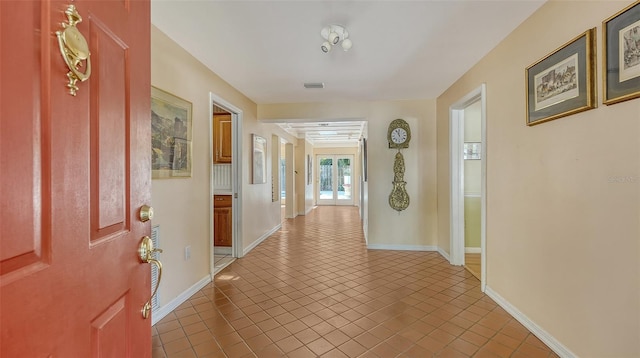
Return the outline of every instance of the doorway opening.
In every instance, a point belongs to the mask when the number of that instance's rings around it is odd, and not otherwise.
[[[317,171],[317,205],[354,205],[353,190],[354,178],[355,172],[353,155],[316,155]]]
[[[210,231],[211,263],[210,268],[212,276],[227,266],[236,258],[243,256],[241,229],[241,186],[238,178],[242,178],[241,134],[242,122],[242,111],[211,92],[210,97],[210,147],[211,159],[210,184],[211,206]]]
[[[477,270],[483,293],[486,286],[486,134],[486,92],[485,83],[467,95],[451,106],[450,111],[450,166],[451,190],[450,194],[451,204],[450,215],[451,219],[450,228],[450,264],[455,265],[465,265],[471,271]],[[469,260],[466,262],[465,253]]]

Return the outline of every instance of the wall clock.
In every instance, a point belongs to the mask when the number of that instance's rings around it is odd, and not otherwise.
[[[411,133],[410,128],[408,123],[402,119],[394,119],[390,124],[388,130],[387,136],[388,138],[389,148],[403,149],[409,147],[409,143],[411,139]]]
[[[391,193],[389,196],[389,204],[395,211],[401,211],[408,208],[410,201],[409,196],[406,190],[406,183],[404,180],[405,164],[401,149],[408,148],[411,137],[410,127],[407,122],[402,119],[396,119],[390,123],[387,136],[388,138],[389,148],[399,149],[395,156],[393,168],[394,173],[393,188]]]

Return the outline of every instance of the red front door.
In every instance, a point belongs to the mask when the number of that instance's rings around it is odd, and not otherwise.
[[[150,319],[143,319],[140,311],[150,295],[150,266],[138,260],[137,249],[142,236],[149,234],[150,224],[138,220],[138,208],[150,202],[150,5],[146,0],[2,1],[0,5],[0,299],[0,357],[151,357]],[[90,51],[91,75],[87,82],[77,83],[77,96],[70,95],[67,87],[69,70],[62,58],[55,33],[67,19],[65,11],[72,2],[83,20],[76,27],[86,40]],[[85,62],[78,72],[86,73]]]

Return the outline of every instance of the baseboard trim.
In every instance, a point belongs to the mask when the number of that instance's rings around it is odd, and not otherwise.
[[[465,247],[465,253],[480,254],[481,252],[481,248],[479,247]]]
[[[554,337],[543,329],[496,292],[486,285],[485,293],[510,314],[531,332],[543,342],[559,356],[565,358],[569,358],[576,357],[576,355]]]
[[[152,313],[152,325],[154,325],[163,318],[170,313],[187,300],[197,292],[210,283],[212,279],[210,274],[204,277],[172,300],[165,305],[160,308],[155,312]]]
[[[437,251],[437,246],[411,245],[398,245],[376,244],[368,244],[366,249],[377,250],[385,250],[408,251]]]
[[[449,254],[445,252],[442,248],[438,247],[437,249],[438,253],[444,257],[448,262],[451,262]]]
[[[253,249],[278,230],[282,228],[282,223],[280,223],[270,230],[264,234],[251,244],[245,248],[244,248],[243,252],[243,256],[250,252]]]

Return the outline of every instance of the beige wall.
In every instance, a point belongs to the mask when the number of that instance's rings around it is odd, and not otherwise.
[[[464,109],[464,142],[481,142],[481,101],[477,101]],[[464,160],[464,195],[481,195],[481,160]],[[473,219],[479,223],[481,219],[478,217]],[[480,215],[480,211],[474,210],[477,215]],[[467,217],[465,208],[465,218]]]
[[[160,236],[164,269],[162,283],[160,287],[160,306],[166,304],[210,273],[210,242],[211,218],[210,177],[211,165],[210,146],[209,93],[212,92],[243,111],[242,150],[243,175],[241,179],[243,208],[242,217],[251,219],[242,221],[243,248],[247,247],[280,223],[280,203],[271,201],[271,184],[250,184],[251,134],[255,133],[267,138],[270,147],[273,133],[283,136],[291,136],[282,133],[275,125],[258,123],[256,119],[257,105],[233,88],[195,59],[156,28],[151,26],[151,77],[152,85],[181,97],[193,103],[192,177],[187,179],[152,180],[152,203],[155,210],[153,225],[160,225]],[[191,260],[184,260],[184,248],[191,245]],[[271,174],[270,156],[268,156],[268,178]]]
[[[481,160],[464,160],[464,208],[465,248],[480,248],[481,242]],[[481,101],[477,101],[464,108],[464,142],[481,142]]]
[[[314,166],[315,164],[315,160],[313,157],[313,145],[308,141],[304,139],[305,155],[305,159],[308,154],[311,158],[311,182],[312,183],[308,184],[306,179],[308,174],[308,168],[306,160],[305,163],[305,189],[304,202],[305,214],[309,212],[313,207],[315,203],[314,185],[315,181],[315,170]]]
[[[258,106],[258,118],[262,120],[276,120],[280,119],[297,120],[321,119],[326,120],[342,119],[367,120],[368,156],[369,176],[366,185],[366,200],[368,204],[366,211],[369,244],[411,249],[422,248],[433,248],[436,244],[436,163],[435,100],[351,102],[323,103],[275,104]],[[392,209],[388,203],[388,196],[392,189],[394,150],[388,149],[386,134],[389,123],[395,118],[403,118],[411,125],[412,137],[410,148],[403,150],[406,168],[405,179],[411,203],[408,209],[399,213]]]
[[[313,145],[308,141],[304,139],[297,139],[295,153],[296,181],[295,189],[296,193],[296,203],[297,215],[305,215],[312,209],[314,204],[313,183],[313,179],[309,185],[307,182],[308,168],[307,161],[309,156],[313,157]]]
[[[307,181],[306,170],[306,148],[304,143],[305,139],[297,139],[295,146],[295,187],[296,209],[296,215],[305,215],[305,201]]]
[[[464,196],[464,215],[465,243],[464,248],[481,248],[481,198],[478,196]]]
[[[602,63],[601,22],[627,5],[631,1],[549,1],[437,99],[438,171],[438,243],[442,249],[449,249],[449,107],[484,82],[487,86],[487,285],[579,357],[640,357],[640,210],[640,147],[640,99],[605,107],[601,102],[601,66],[597,66],[599,108],[531,127],[525,126],[525,98],[524,69],[577,35],[592,27],[598,27],[598,64]]]

